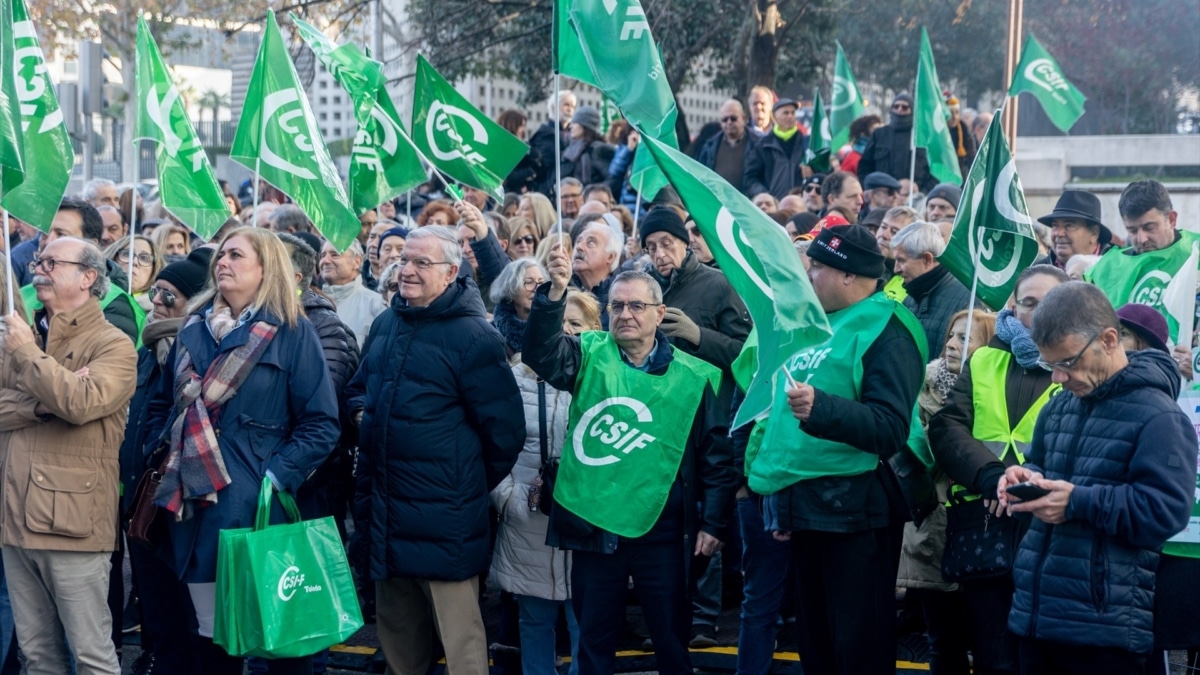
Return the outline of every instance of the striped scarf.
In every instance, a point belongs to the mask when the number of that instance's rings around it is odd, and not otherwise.
[[[275,336],[278,327],[263,321],[258,321],[250,327],[250,336],[246,343],[217,357],[211,364],[203,378],[199,376],[189,353],[180,341],[175,372],[176,381],[175,394],[177,412],[170,429],[169,450],[161,483],[154,497],[155,504],[173,513],[177,522],[190,518],[194,505],[204,506],[217,503],[217,493],[231,482],[222,457],[212,420],[223,405],[235,396]],[[181,331],[205,320],[199,315],[192,315]]]

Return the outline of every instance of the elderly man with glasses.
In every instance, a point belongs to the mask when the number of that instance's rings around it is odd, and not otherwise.
[[[645,612],[659,672],[680,675],[693,672],[688,647],[691,625],[688,598],[689,561],[704,562],[723,545],[717,536],[730,514],[738,481],[726,435],[727,411],[719,408],[715,391],[721,372],[715,367],[672,346],[660,327],[667,313],[658,281],[644,272],[623,272],[612,281],[608,297],[609,331],[565,336],[561,324],[573,265],[566,252],[557,248],[551,255],[548,268],[550,282],[537,288],[523,339],[523,361],[554,388],[574,393],[569,417],[572,434],[558,471],[550,522],[550,543],[573,551],[572,598],[580,627],[578,665],[580,674],[611,673],[624,620],[625,598],[630,576]]]
[[[1141,674],[1154,640],[1154,602],[1156,573],[1163,544],[1187,525],[1192,510],[1197,464],[1196,432],[1176,402],[1181,382],[1176,365],[1166,353],[1151,349],[1126,354],[1120,340],[1121,321],[1101,289],[1083,282],[1066,282],[1047,293],[1034,312],[1031,337],[1040,355],[1038,363],[1065,392],[1050,399],[1039,415],[1023,465],[1008,467],[998,484],[997,497],[1010,513],[1029,513],[1035,518],[1019,546],[1014,565],[1014,594],[1007,627],[1018,636],[1022,672]],[[1032,486],[1022,497],[1015,494],[1019,483]]]
[[[907,92],[896,95],[889,112],[889,123],[876,129],[872,134],[858,164],[857,173],[860,180],[865,180],[868,175],[877,171],[883,172],[898,180],[908,178],[913,170],[911,150],[911,135],[913,131],[913,99]],[[926,149],[916,148],[915,179],[919,187],[926,192],[936,186],[937,182],[930,172]]]

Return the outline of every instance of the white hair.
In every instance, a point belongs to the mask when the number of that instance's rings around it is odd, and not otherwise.
[[[623,232],[616,231],[608,225],[606,221],[602,219],[598,219],[590,222],[585,226],[580,236],[590,231],[604,232],[607,236],[605,248],[605,253],[616,256],[610,266],[610,272],[616,271],[619,266],[621,255],[624,249],[625,239]]]
[[[96,198],[99,187],[115,187],[114,181],[102,178],[96,178],[85,183],[82,189],[81,193],[85,201],[91,202]]]
[[[493,303],[499,303],[503,301],[511,302],[525,290],[524,285],[526,271],[530,268],[538,268],[542,273],[543,277],[548,277],[547,272],[535,258],[522,258],[513,261],[507,265],[491,286],[489,290],[489,297]]]
[[[456,266],[461,266],[462,258],[462,248],[457,236],[456,229],[448,226],[425,226],[412,231],[406,239],[407,244],[424,239],[436,239],[443,252],[445,261]]]
[[[898,250],[903,251],[908,257],[915,258],[919,257],[926,253],[932,254],[934,258],[940,257],[945,250],[946,243],[938,226],[924,221],[916,221],[906,226],[894,235],[890,242],[890,247],[893,252]]]
[[[578,98],[572,90],[561,90],[556,98],[552,97],[547,100],[547,105],[551,118],[554,117],[562,100],[569,96],[573,98],[578,102]]]

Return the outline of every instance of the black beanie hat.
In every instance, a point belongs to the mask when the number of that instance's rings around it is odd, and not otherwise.
[[[884,258],[874,236],[864,227],[857,225],[851,225],[823,229],[807,250],[809,258],[848,273],[874,278],[881,277],[884,271]]]
[[[211,249],[202,248],[192,251],[185,259],[166,265],[157,277],[172,284],[188,299],[195,297],[204,290],[208,282],[208,263],[211,258]]]
[[[673,209],[665,207],[656,207],[648,212],[639,228],[640,242],[644,248],[647,237],[656,232],[667,232],[686,243],[691,241],[683,220]]]

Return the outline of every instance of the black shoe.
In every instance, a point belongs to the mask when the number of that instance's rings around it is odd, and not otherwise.
[[[153,653],[147,652],[143,652],[135,661],[132,667],[132,675],[153,675],[155,672],[155,659]]]
[[[689,648],[699,649],[715,647],[719,645],[714,635],[718,632],[716,627],[702,624],[694,624],[692,627],[692,637],[689,643]]]

